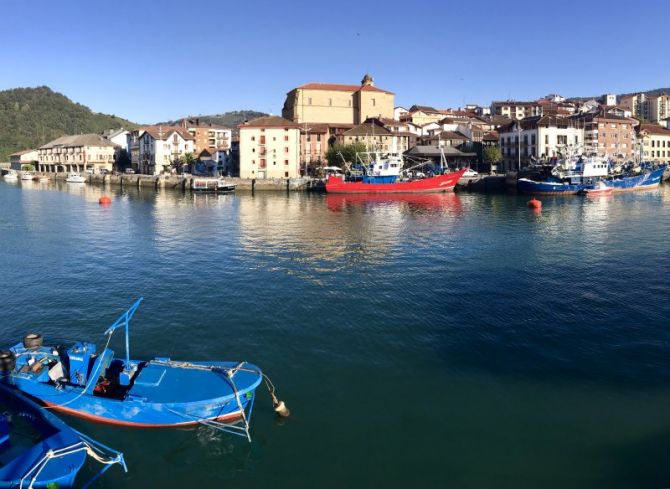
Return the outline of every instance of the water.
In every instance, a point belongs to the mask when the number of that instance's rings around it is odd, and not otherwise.
[[[100,188],[30,183],[0,183],[0,273],[4,290],[0,317],[2,345],[16,342],[30,329],[52,336],[101,340],[103,331],[138,295],[146,298],[134,320],[131,349],[136,358],[167,355],[180,359],[244,359],[259,364],[274,380],[293,414],[285,423],[275,420],[267,393],[260,393],[253,420],[253,443],[204,429],[140,431],[105,427],[67,418],[72,425],[125,452],[131,472],[109,471],[98,487],[448,487],[471,488],[510,487],[665,487],[670,485],[670,328],[668,238],[670,231],[670,189],[593,199],[573,198],[545,199],[541,215],[527,210],[524,197],[457,194],[388,199],[295,194],[196,196],[132,189],[107,189],[114,199],[111,207],[99,207]]]

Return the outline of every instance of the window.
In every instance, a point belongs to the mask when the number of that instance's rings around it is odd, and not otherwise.
[[[372,102],[372,106],[375,107],[376,105],[376,101],[373,97],[371,100]]]
[[[288,141],[289,140],[289,136],[287,135],[284,136],[284,141]]]
[[[310,98],[312,97],[308,98],[308,105],[312,105],[312,98]]]
[[[255,141],[255,136],[251,136],[251,141]]]
[[[289,164],[289,160],[287,159],[285,159],[284,162],[285,165],[288,165]]]
[[[289,176],[289,172],[285,172],[285,177],[288,178]]]
[[[289,152],[289,148],[287,147],[284,148],[286,154],[287,153]]]
[[[266,161],[263,157],[262,159],[261,157],[260,162],[259,168],[266,168]]]
[[[547,135],[545,135],[545,144],[549,144],[549,136]]]
[[[332,106],[332,98],[329,98],[329,106]]]

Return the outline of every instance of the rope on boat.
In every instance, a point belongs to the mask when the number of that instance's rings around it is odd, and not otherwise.
[[[77,432],[80,437],[80,441],[72,445],[54,450],[48,450],[43,457],[34,464],[24,475],[20,480],[19,485],[19,489],[23,489],[25,483],[29,478],[30,482],[26,489],[32,489],[40,474],[51,460],[64,457],[83,451],[100,463],[107,466],[102,470],[83,487],[87,487],[112,465],[117,464],[121,464],[127,473],[127,468],[122,453],[111,450],[101,444],[94,442],[83,435]],[[114,456],[108,456],[106,457],[102,449],[103,447],[115,453]]]

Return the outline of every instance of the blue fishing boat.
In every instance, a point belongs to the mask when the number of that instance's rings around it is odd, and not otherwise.
[[[10,349],[16,360],[15,368],[10,372],[11,381],[20,389],[54,410],[103,423],[140,428],[159,427],[175,427],[202,424],[247,437],[250,442],[249,425],[257,386],[265,379],[277,412],[289,415],[283,403],[275,398],[273,385],[257,366],[247,362],[217,361],[213,362],[178,361],[165,357],[157,357],[151,360],[131,360],[129,350],[129,323],[143,299],[139,299],[106,330],[106,345],[99,351],[94,343],[78,342],[68,347],[56,346],[43,346],[41,335],[29,335]],[[116,358],[109,346],[112,335],[119,328],[125,329],[125,358]]]
[[[0,382],[0,462],[0,488],[68,488],[73,486],[78,473],[84,464],[88,455],[104,464],[102,470],[82,486],[86,488],[114,464],[119,464],[127,470],[122,454],[91,439],[71,428],[51,413],[23,395],[14,388]],[[12,357],[4,356],[1,364],[5,367]]]
[[[652,189],[658,187],[661,182],[666,167],[664,165],[658,168],[649,170],[637,175],[625,175],[617,177],[608,178],[604,183],[615,192],[634,191]]]
[[[536,178],[520,178],[517,182],[517,190],[522,193],[540,195],[574,195],[582,192],[588,188],[593,188],[599,180],[607,176],[609,165],[606,159],[594,156],[586,157],[580,155],[567,158],[557,163],[550,171],[550,175],[541,175]]]

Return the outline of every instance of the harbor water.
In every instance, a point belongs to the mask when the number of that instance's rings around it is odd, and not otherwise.
[[[527,197],[508,195],[446,194],[409,197],[367,197],[275,192],[216,196],[141,189],[104,188],[81,185],[0,182],[0,271],[2,295],[0,340],[4,346],[18,342],[27,331],[40,331],[46,338],[103,340],[103,331],[140,295],[145,298],[131,325],[131,357],[147,359],[157,355],[188,360],[247,360],[264,368],[293,414],[286,420],[276,420],[268,393],[259,389],[252,422],[253,443],[208,428],[141,430],[106,427],[66,417],[74,427],[125,453],[130,472],[111,468],[97,487],[207,487],[256,488],[279,487],[637,488],[670,486],[670,263],[670,188],[597,198],[569,197],[545,198],[539,214],[526,208]],[[97,205],[102,193],[112,196],[111,206]],[[120,353],[124,349],[120,334],[111,345]]]

